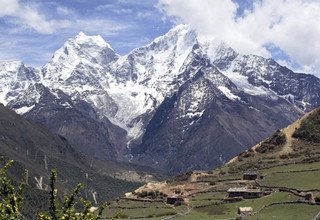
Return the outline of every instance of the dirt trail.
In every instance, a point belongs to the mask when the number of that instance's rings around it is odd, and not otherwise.
[[[292,136],[295,130],[299,128],[301,126],[301,122],[306,118],[312,113],[316,110],[314,110],[306,114],[292,124],[285,128],[281,130],[286,136],[286,143],[280,153],[280,155],[284,155],[289,153],[292,152],[292,144],[294,139]],[[254,151],[252,152],[256,152],[256,149],[266,140],[263,140],[251,148]],[[228,162],[225,164],[230,164],[236,161],[237,161],[238,156],[237,156],[233,158]]]
[[[310,115],[313,111],[306,114],[302,117],[287,127],[281,130],[286,136],[286,141],[285,145],[284,145],[282,150],[280,151],[280,155],[285,155],[290,153],[294,150],[292,148],[292,144],[295,138],[292,137],[292,136],[296,129],[300,128],[302,121]]]

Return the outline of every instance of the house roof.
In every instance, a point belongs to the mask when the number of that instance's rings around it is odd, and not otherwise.
[[[247,171],[243,174],[246,175],[258,175],[261,174],[257,171]]]
[[[253,208],[251,207],[240,207],[237,209],[241,212],[252,212],[253,210]]]
[[[168,197],[166,198],[175,199],[178,197],[174,195],[170,196],[166,196]]]
[[[226,192],[255,192],[257,193],[262,191],[259,189],[251,189],[244,187],[241,187],[237,188],[231,188]]]

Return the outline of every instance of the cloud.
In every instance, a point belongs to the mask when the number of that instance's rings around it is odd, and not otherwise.
[[[249,54],[257,54],[267,57],[272,55],[272,51],[268,50],[267,45],[272,44],[282,50],[289,58],[288,63],[298,63],[306,70],[320,74],[320,27],[319,23],[320,19],[320,1],[316,0],[254,0],[251,10],[245,10],[241,16],[238,15],[239,5],[242,1],[222,0],[190,0],[186,1],[182,0],[160,0],[157,7],[169,17],[177,23],[188,23],[199,32],[200,35],[208,35],[224,41],[240,53]]]
[[[118,21],[109,20],[105,19],[77,19],[73,21],[73,25],[72,29],[75,30],[81,30],[89,34],[100,34],[110,36],[119,34],[119,32],[127,30],[132,27],[132,25],[128,23],[122,23]]]
[[[0,0],[0,16],[4,16],[11,15],[17,13],[18,9],[19,11],[19,6],[18,1],[12,0]]]
[[[75,13],[74,11],[69,8],[59,5],[58,5],[56,9],[58,14],[63,16],[68,15],[74,15]]]
[[[31,29],[41,34],[52,34],[57,32],[58,30],[65,29],[65,32],[85,31],[90,33],[109,34],[113,35],[120,31],[130,27],[130,25],[124,24],[119,21],[113,21],[108,19],[100,18],[84,18],[71,9],[67,7],[57,4],[55,10],[57,14],[60,19],[49,19],[41,13],[41,4],[27,3],[22,4],[19,0],[0,0],[0,17],[5,17],[5,20],[15,26],[9,31],[12,33],[23,32],[24,30]],[[51,10],[48,14],[52,17],[53,12]],[[117,11],[120,13],[126,13],[129,11]]]
[[[66,28],[71,26],[71,22],[67,20],[57,20],[53,19],[51,20],[47,20],[44,15],[43,15],[33,6],[25,4],[21,4],[18,0],[0,0],[0,17],[9,17],[8,21],[15,25],[21,29],[32,29],[40,33],[45,34],[50,34],[57,30],[57,29]]]
[[[153,0],[130,1],[132,0],[108,0],[104,1],[98,0],[87,1],[85,0],[49,1],[29,0],[0,0],[0,60],[21,60],[29,65],[41,66],[50,60],[51,54],[63,45],[66,40],[73,37],[82,31],[88,35],[102,35],[113,47],[120,54],[126,54],[135,48],[150,42],[150,40],[167,32],[173,23],[169,22],[163,24],[160,19],[163,15],[153,5],[157,2]]]

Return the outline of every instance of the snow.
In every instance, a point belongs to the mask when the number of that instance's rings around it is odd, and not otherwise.
[[[18,71],[21,66],[23,66],[23,63],[20,61],[10,61],[8,62],[0,62],[0,71],[3,72],[12,72],[14,73]]]
[[[290,103],[293,103],[294,105],[295,101],[295,96],[291,94],[288,94],[284,95],[279,95],[280,97],[286,100]]]
[[[195,112],[188,112],[185,116],[189,118],[197,117],[200,118],[203,114],[205,110],[201,110],[203,111]]]
[[[103,47],[108,47],[113,50],[109,44],[99,35],[95,36],[88,36],[82,32],[78,32],[80,33],[75,37],[76,44],[77,43],[81,45],[84,44],[89,44],[87,43],[98,45],[96,46]]]
[[[20,108],[16,109],[15,108],[16,113],[22,115],[28,112],[32,109],[33,109],[35,105],[30,106],[28,107],[29,106],[24,106]]]
[[[6,87],[0,88],[0,103],[4,104],[2,105],[7,105],[8,101],[7,99],[7,95],[10,90],[10,89],[7,85]],[[4,84],[1,85],[4,86]]]
[[[236,100],[240,100],[240,97],[233,94],[227,87],[223,86],[218,86],[218,89],[229,99],[234,101]]]
[[[164,99],[155,89],[151,88],[146,88],[142,85],[135,83],[131,81],[124,84],[112,84],[111,82],[108,92],[110,96],[115,102],[118,107],[118,110],[114,116],[109,118],[112,122],[124,129],[127,130],[129,139],[139,137],[142,133],[143,125],[141,121],[136,122],[132,124],[133,120],[143,114],[153,109],[153,97],[160,101]]]
[[[237,54],[233,49],[223,42],[218,40],[214,38],[201,38],[200,41],[201,44],[204,52],[213,63],[218,60],[222,60],[237,56]]]
[[[237,87],[240,91],[241,90],[250,95],[257,96],[262,96],[273,97],[275,96],[274,93],[270,92],[270,90],[262,86],[255,86],[249,83],[248,81],[248,77],[244,76],[237,72],[233,72],[232,67],[225,71],[221,71],[224,75],[228,77]]]
[[[233,101],[241,101],[240,97],[234,94],[236,90],[229,80],[235,84],[238,90],[254,96],[261,96],[275,99],[279,97],[275,92],[263,86],[255,86],[249,83],[247,74],[255,74],[257,78],[268,84],[272,84],[272,80],[266,80],[265,76],[274,66],[268,66],[266,59],[256,56],[242,56],[238,54],[230,47],[224,43],[213,38],[199,38],[195,32],[187,25],[178,25],[166,34],[157,38],[148,45],[135,49],[126,55],[122,56],[117,55],[109,44],[100,36],[88,36],[81,31],[75,38],[67,40],[63,46],[55,52],[51,61],[40,72],[36,74],[39,80],[27,78],[23,69],[24,65],[20,61],[10,62],[0,62],[0,101],[6,105],[10,101],[16,100],[19,95],[36,103],[41,95],[36,93],[37,89],[32,90],[34,94],[24,95],[25,90],[36,83],[41,83],[49,88],[56,96],[55,89],[59,89],[70,96],[72,100],[80,99],[88,102],[97,112],[100,118],[106,117],[114,124],[126,130],[128,143],[132,140],[141,137],[147,124],[143,120],[143,114],[152,114],[165,98],[173,95],[186,80],[190,79],[202,66],[195,66],[188,79],[182,73],[194,58],[193,47],[197,44],[201,45],[195,52],[211,60],[212,64],[220,60],[224,61],[230,58],[230,62],[223,70],[219,70],[225,77],[220,74],[215,68],[208,69],[204,76],[229,99]],[[205,84],[192,86],[191,96],[181,98],[178,117],[201,117],[204,112],[204,103],[210,96]],[[16,110],[21,115],[34,108],[28,104],[29,107],[25,106]],[[288,100],[296,98],[289,95],[281,97]],[[72,103],[60,103],[69,109]],[[15,91],[17,95],[8,96],[8,92]],[[241,69],[244,64],[248,71],[243,73]],[[253,107],[247,103],[249,108]]]

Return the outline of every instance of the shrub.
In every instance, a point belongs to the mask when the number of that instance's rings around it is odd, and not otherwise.
[[[21,207],[23,200],[24,190],[26,185],[28,174],[26,170],[19,185],[18,189],[17,189],[12,185],[11,180],[7,175],[7,171],[14,161],[10,160],[10,161],[6,162],[4,166],[0,169],[0,196],[2,199],[0,203],[0,219],[22,219],[21,211]]]
[[[279,130],[272,135],[272,136],[262,143],[261,144],[260,146],[256,148],[256,151],[263,154],[264,153],[271,152],[276,150],[281,149],[281,148],[286,142],[286,137],[284,133]]]
[[[79,220],[77,219],[94,220],[101,219],[101,215],[104,208],[104,206],[101,207],[98,214],[90,212],[90,209],[92,206],[91,202],[83,199],[84,198],[77,198],[80,191],[84,186],[83,184],[78,184],[78,185],[70,196],[65,196],[63,204],[59,204],[58,197],[58,191],[56,185],[57,175],[56,171],[52,170],[51,172],[49,198],[49,206],[48,211],[40,211],[38,215],[32,219],[47,220]],[[7,175],[7,171],[14,161],[10,160],[0,169],[0,196],[1,200],[0,205],[0,219],[5,219],[20,220],[24,219],[21,213],[21,210],[23,206],[24,194],[25,188],[27,181],[29,172],[25,171],[21,181],[17,188],[14,187],[11,180]],[[79,203],[83,206],[82,210],[76,210],[75,205]]]
[[[310,116],[303,121],[302,122],[300,128],[295,131],[293,135],[293,137],[313,142],[320,143],[320,109],[317,109],[316,111],[309,115]]]
[[[147,191],[144,191],[137,193],[137,197],[142,198],[144,198],[148,196],[148,192]]]

